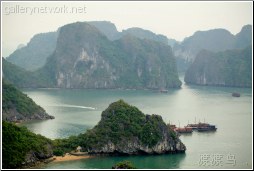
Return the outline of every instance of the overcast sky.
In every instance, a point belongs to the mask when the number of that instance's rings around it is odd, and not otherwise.
[[[238,33],[243,25],[252,24],[252,2],[98,2],[83,2],[78,2],[18,2],[2,2],[2,30],[2,54],[5,58],[16,49],[19,44],[26,44],[37,33],[53,31],[65,24],[80,21],[100,21],[104,20],[113,22],[119,31],[132,27],[140,27],[154,32],[158,34],[164,34],[169,38],[173,38],[181,42],[185,37],[190,36],[197,30],[207,30],[217,28],[224,28],[228,30],[233,34]]]

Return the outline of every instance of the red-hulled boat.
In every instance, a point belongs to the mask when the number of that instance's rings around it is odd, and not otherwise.
[[[177,127],[179,128],[175,128],[174,131],[176,131],[178,133],[192,133],[193,131],[191,127],[187,127],[181,128]]]

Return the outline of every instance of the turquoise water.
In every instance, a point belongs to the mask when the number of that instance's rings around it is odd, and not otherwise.
[[[23,91],[38,104],[42,106],[49,114],[55,116],[54,120],[41,121],[26,123],[24,124],[32,131],[53,139],[67,137],[71,135],[76,135],[83,132],[97,124],[100,119],[100,115],[103,110],[107,108],[109,104],[120,99],[124,100],[130,104],[137,107],[146,114],[157,114],[161,115],[166,123],[170,122],[182,126],[186,125],[189,123],[194,123],[195,117],[197,121],[205,121],[214,124],[218,127],[217,132],[205,133],[192,132],[192,135],[183,135],[180,137],[182,141],[186,146],[187,150],[185,154],[169,155],[141,156],[109,157],[99,157],[75,161],[47,164],[44,168],[80,169],[85,168],[111,168],[117,161],[128,160],[132,161],[137,168],[201,168],[252,168],[252,89],[236,88],[214,87],[191,86],[183,85],[181,89],[175,89],[171,90],[167,93],[160,93],[149,90],[85,90],[77,89],[73,90],[63,89],[27,89]],[[231,96],[231,92],[240,92],[242,97],[236,98]]]

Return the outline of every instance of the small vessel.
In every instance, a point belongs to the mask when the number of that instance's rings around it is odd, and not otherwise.
[[[205,118],[203,124],[202,122],[198,122],[200,123],[196,124],[196,117],[195,120],[195,124],[189,124],[186,126],[192,128],[192,130],[196,130],[200,132],[214,131],[218,130],[217,129],[215,125],[211,125],[211,124],[205,122]]]
[[[179,128],[175,128],[174,131],[178,133],[192,133],[193,131],[191,127],[186,127],[182,128],[178,127]]]
[[[232,94],[233,97],[240,97],[240,93],[234,92]]]
[[[207,126],[199,127],[198,126],[197,131],[202,132],[212,131],[216,131],[217,129],[215,125],[210,125],[210,124]]]
[[[167,93],[169,91],[165,89],[160,89],[160,92],[163,93]]]
[[[194,130],[196,130],[201,127],[206,127],[210,125],[207,123],[203,123],[199,122],[198,124],[188,124],[187,127],[190,127]]]

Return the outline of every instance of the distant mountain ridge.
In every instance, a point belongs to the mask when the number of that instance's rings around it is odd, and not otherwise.
[[[187,69],[194,60],[198,53],[202,50],[207,50],[213,52],[218,52],[233,49],[240,49],[245,48],[250,45],[251,45],[252,41],[252,25],[247,25],[243,26],[240,32],[235,35],[232,34],[228,31],[224,29],[214,29],[206,31],[199,31],[195,32],[192,36],[186,38],[181,42],[177,44],[177,42],[173,48],[174,53],[176,57],[178,64],[178,69],[184,71],[188,70]]]
[[[16,50],[10,55],[6,59],[10,62],[18,66],[30,71],[34,71],[40,68],[45,65],[47,58],[55,51],[58,35],[58,31],[52,32],[36,34],[30,41],[27,45],[21,48]],[[149,30],[145,30],[141,28],[130,28],[122,32],[118,32],[116,26],[112,23],[108,21],[90,21],[86,23],[94,26],[111,41],[117,40],[127,34],[131,34],[141,39],[148,39],[172,45],[177,42],[173,39],[169,39],[163,35],[157,35]]]
[[[176,57],[177,67],[180,72],[185,71],[193,61],[199,51],[203,49],[215,52],[223,51],[228,49],[243,48],[251,44],[252,40],[252,25],[247,25],[243,26],[241,30],[238,34],[234,35],[228,31],[224,29],[215,29],[204,31],[199,31],[195,32],[192,36],[185,38],[182,42],[178,42],[163,35],[158,35],[148,30],[143,29],[135,27],[124,30],[121,32],[119,32],[114,24],[108,21],[89,21],[88,23],[94,26],[110,40],[112,41],[117,40],[127,34],[132,34],[132,35],[141,39],[148,39],[164,43],[171,46]],[[16,50],[8,57],[6,59],[14,64],[27,70],[34,71],[40,68],[45,65],[47,59],[53,52],[55,50],[57,37],[58,36],[57,32],[50,32],[48,33],[38,34],[33,37],[27,46],[21,48]]]
[[[139,28],[132,28],[119,32],[113,23],[106,21],[93,21],[89,22],[77,22],[91,26],[87,27],[76,29],[60,35],[60,30],[76,23],[68,24],[58,29],[58,32],[40,34],[35,37],[27,46],[17,50],[3,64],[5,78],[14,84],[21,87],[50,87],[73,88],[143,88],[156,89],[178,87],[181,85],[177,72],[184,72],[189,68],[200,51],[205,50],[215,53],[230,50],[244,48],[252,43],[252,25],[243,26],[240,32],[235,35],[224,29],[216,29],[205,31],[197,31],[192,36],[185,38],[183,42],[177,42],[162,35],[158,35],[150,31]],[[47,49],[46,55],[43,55],[46,46],[42,46],[44,50],[36,50],[38,43],[42,38],[41,45],[46,44],[52,35],[58,40],[50,41],[56,44],[51,46],[56,48]],[[28,72],[8,63],[9,60],[14,60],[16,65],[35,72]],[[32,65],[33,61],[40,61],[39,65]],[[173,51],[168,45],[173,44]],[[13,68],[16,72],[12,72],[9,68]],[[70,41],[64,37],[69,37],[71,44],[67,42]],[[33,56],[29,51],[33,51]],[[34,67],[29,69],[29,65]],[[22,54],[30,54],[22,56]],[[18,61],[23,58],[20,62]]]
[[[125,88],[144,89],[142,88],[154,89],[180,87],[181,83],[178,77],[174,56],[171,47],[165,44],[148,39],[140,39],[130,34],[127,34],[115,41],[111,41],[95,27],[87,22],[78,22],[76,23],[68,24],[60,28],[58,37],[56,47],[52,55],[48,56],[46,64],[43,67],[32,74],[40,78],[41,84],[35,85],[38,87],[50,86],[64,88]],[[10,74],[6,74],[6,70],[4,70],[5,77],[10,80]]]
[[[25,69],[30,71],[34,71],[44,66],[45,63],[48,56],[52,54],[55,49],[57,38],[57,32],[47,32],[49,33],[44,33],[36,34],[30,41],[27,45],[17,49],[8,57],[6,59],[10,62]]]

